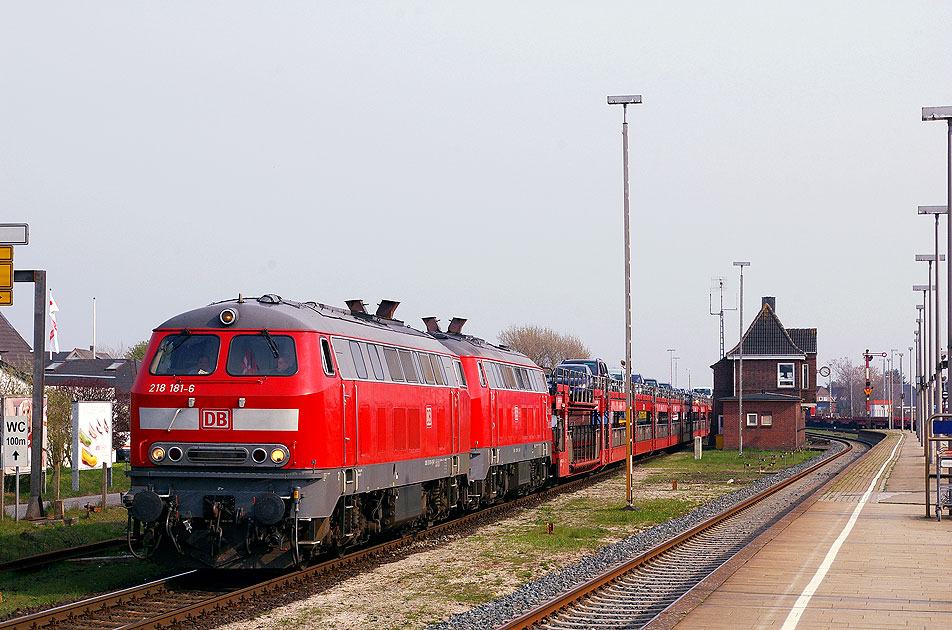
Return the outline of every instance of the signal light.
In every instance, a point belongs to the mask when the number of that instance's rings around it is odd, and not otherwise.
[[[225,308],[220,314],[219,318],[222,324],[226,325],[230,325],[237,321],[238,317],[238,314],[236,310],[232,308]]]
[[[271,460],[275,463],[278,464],[284,461],[285,455],[284,451],[280,449],[273,449],[270,455]]]
[[[161,447],[154,447],[151,451],[150,456],[153,461],[157,463],[161,461],[165,456],[165,450]]]

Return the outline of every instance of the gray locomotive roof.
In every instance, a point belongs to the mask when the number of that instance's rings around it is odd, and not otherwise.
[[[357,316],[346,310],[314,302],[295,302],[282,299],[274,295],[266,295],[259,298],[246,298],[241,301],[233,300],[218,302],[177,315],[160,325],[156,329],[242,329],[275,331],[286,330],[312,330],[330,334],[352,337],[435,352],[446,352],[444,345],[424,332],[416,330],[396,320],[389,320],[370,315]],[[238,312],[238,320],[228,327],[220,322],[219,315],[225,308],[231,308]]]
[[[432,333],[438,340],[452,352],[460,355],[481,357],[529,367],[537,367],[525,354],[495,346],[477,338],[464,335],[453,335],[446,333]]]

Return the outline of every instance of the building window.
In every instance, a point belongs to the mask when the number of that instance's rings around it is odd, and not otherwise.
[[[778,388],[791,388],[795,387],[795,382],[794,363],[778,363]]]
[[[772,426],[772,414],[762,414],[760,420],[760,424],[765,427]]]
[[[802,370],[801,389],[805,390],[809,388],[809,364],[802,364]]]
[[[747,413],[747,427],[757,426],[758,422],[758,415],[755,413]]]

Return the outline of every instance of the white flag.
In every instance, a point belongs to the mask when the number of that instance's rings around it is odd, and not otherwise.
[[[49,303],[49,311],[51,323],[51,327],[49,335],[49,344],[50,358],[52,358],[52,353],[54,348],[57,353],[60,352],[58,341],[58,333],[55,313],[59,311],[58,307],[57,307],[52,295],[52,290],[50,290]]]

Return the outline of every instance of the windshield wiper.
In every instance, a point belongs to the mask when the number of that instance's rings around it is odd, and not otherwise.
[[[170,354],[176,350],[180,345],[192,335],[191,331],[185,327],[183,330],[174,337],[171,338],[167,337],[166,340],[172,339],[166,342],[168,346],[163,352]]]
[[[280,353],[275,342],[267,329],[262,329],[261,333],[266,339],[270,347],[272,353],[275,359],[279,358]]]

